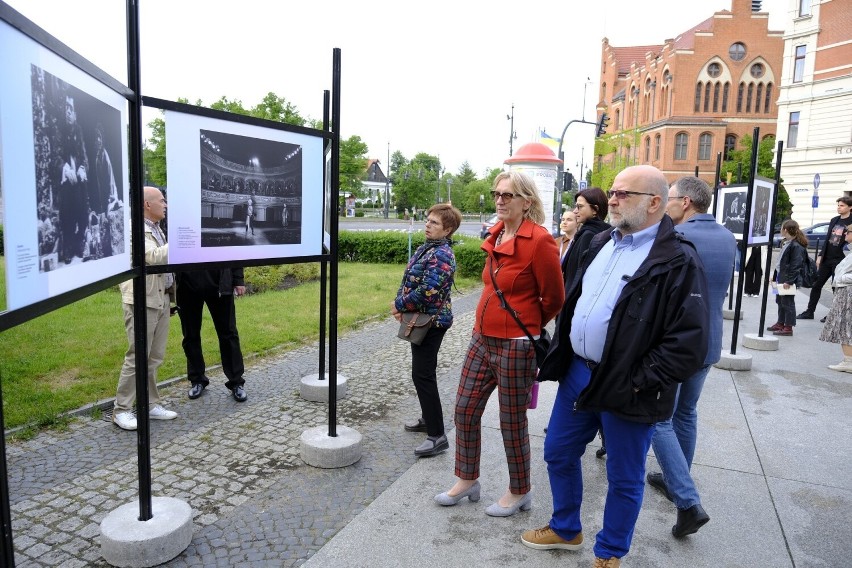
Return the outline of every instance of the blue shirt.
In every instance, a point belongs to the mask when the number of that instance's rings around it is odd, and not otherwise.
[[[729,286],[737,250],[735,237],[710,214],[695,214],[681,224],[676,225],[674,229],[693,244],[704,266],[708,292],[709,331],[708,350],[704,365],[712,365],[720,360],[723,334],[723,312],[725,296]]]
[[[618,229],[613,229],[611,233],[612,239],[605,244],[584,273],[582,283],[582,293],[577,302],[571,324],[570,338],[573,351],[576,355],[595,362],[600,362],[606,340],[607,331],[612,313],[623,288],[643,262],[647,259],[659,229],[659,222],[652,226],[630,235],[622,235]]]

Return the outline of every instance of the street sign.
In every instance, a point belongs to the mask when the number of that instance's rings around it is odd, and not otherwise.
[[[812,197],[812,208],[814,209],[818,208],[819,202],[819,196],[815,193]]]
[[[820,184],[820,174],[818,173],[814,175],[814,178],[813,183],[815,192],[817,192]]]
[[[580,191],[587,189],[588,183],[586,180],[581,180],[580,182],[579,180],[578,186]]]

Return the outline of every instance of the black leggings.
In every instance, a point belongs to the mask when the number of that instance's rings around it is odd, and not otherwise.
[[[423,418],[427,426],[427,435],[435,437],[445,434],[443,415],[436,375],[438,353],[447,328],[431,327],[423,341],[420,345],[411,344],[412,360],[412,378],[420,404]]]

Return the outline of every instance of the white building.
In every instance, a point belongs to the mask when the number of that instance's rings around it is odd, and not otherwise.
[[[378,198],[381,203],[384,203],[386,186],[390,196],[391,202],[393,202],[393,186],[388,180],[380,165],[379,160],[371,159],[368,163],[366,174],[362,183],[362,190],[364,197],[357,200],[360,203],[375,203]]]
[[[778,102],[777,139],[784,142],[781,175],[793,205],[792,217],[803,226],[826,221],[836,215],[836,198],[852,194],[852,0],[788,0],[788,15],[785,31],[784,63]],[[818,173],[818,208],[812,208],[812,197],[815,193],[815,177]]]

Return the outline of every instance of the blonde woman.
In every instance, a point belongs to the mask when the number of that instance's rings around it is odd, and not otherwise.
[[[560,310],[565,297],[557,247],[554,239],[541,224],[545,221],[544,208],[532,179],[522,172],[501,172],[495,179],[491,194],[495,202],[498,221],[481,247],[488,255],[482,277],[484,288],[477,307],[473,332],[462,370],[455,408],[456,442],[455,473],[457,480],[449,490],[436,496],[434,501],[443,506],[453,506],[466,497],[474,503],[480,499],[481,417],[491,394],[496,389],[499,397],[500,423],[511,483],[502,496],[484,511],[491,516],[509,516],[531,507],[530,448],[526,413],[537,368],[534,348],[523,330],[502,303],[496,289],[501,291],[508,308],[513,310],[532,336],[537,338],[543,328]]]

